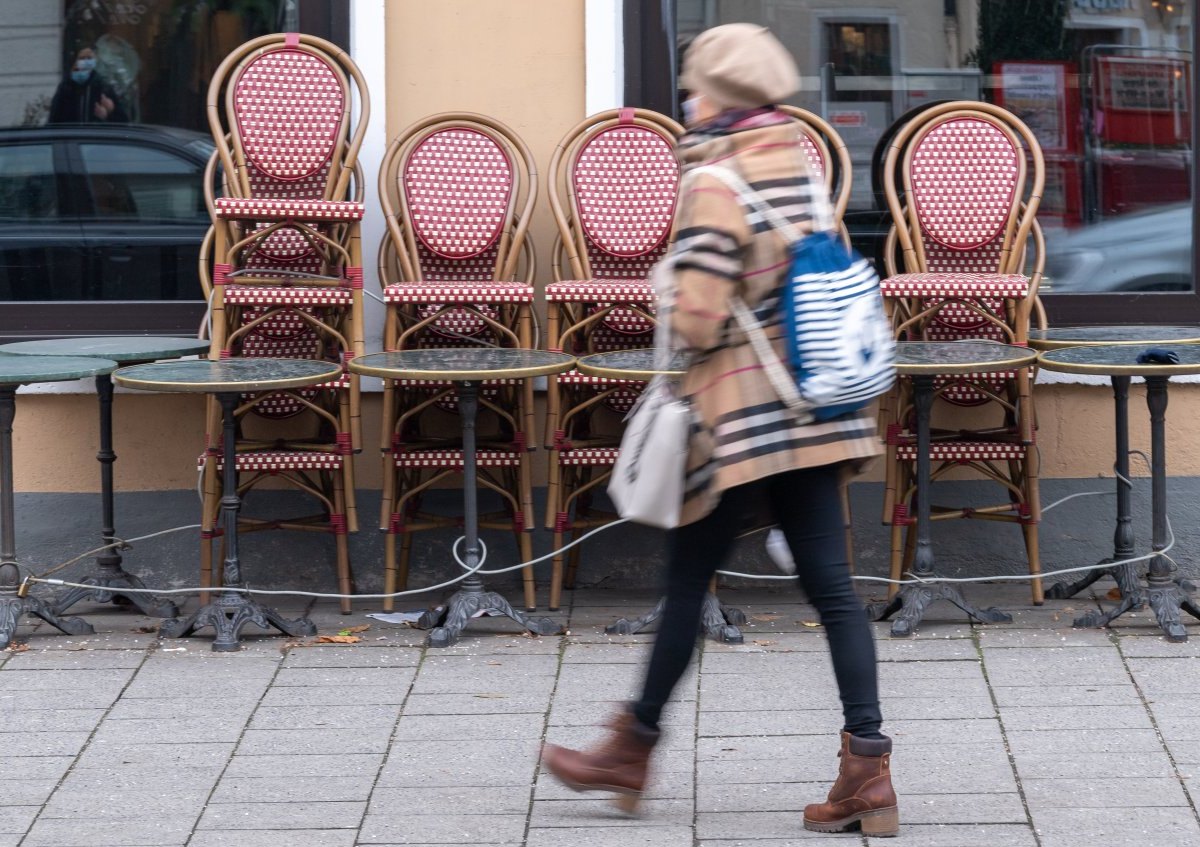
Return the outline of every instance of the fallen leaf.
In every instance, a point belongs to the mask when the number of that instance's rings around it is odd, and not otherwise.
[[[810,628],[817,628],[821,626],[819,622],[807,620],[801,620],[800,622],[802,626]]]
[[[1123,596],[1119,587],[1112,587],[1106,594],[1106,598],[1113,601],[1117,601],[1121,600]]]
[[[361,642],[362,639],[357,636],[351,635],[339,634],[337,635],[321,635],[317,636],[316,643],[352,644]]]
[[[768,646],[776,644],[778,642],[774,640],[760,639],[756,639],[751,642],[755,645],[760,646]]]
[[[11,642],[7,648],[7,652],[14,653],[18,653],[28,651],[29,647],[27,643]]]
[[[338,635],[350,635],[352,634],[366,631],[370,629],[370,624],[365,624],[363,625],[358,625],[344,628],[338,631]]]
[[[751,615],[751,620],[757,621],[768,622],[777,620],[782,616],[778,614],[758,614],[754,615]]]

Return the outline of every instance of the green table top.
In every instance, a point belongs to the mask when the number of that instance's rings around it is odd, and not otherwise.
[[[1172,344],[1200,343],[1200,327],[1139,325],[1111,326],[1054,327],[1043,330],[1031,330],[1029,334],[1029,345],[1036,350],[1052,350],[1067,347],[1097,345],[1131,345],[1168,346]]]
[[[985,341],[915,342],[897,342],[896,347],[897,372],[905,375],[928,375],[974,373],[985,373],[1008,370],[1032,364],[1037,358],[1037,354],[1028,348]]]
[[[377,353],[351,359],[348,369],[360,374],[388,379],[417,379],[451,381],[471,381],[489,379],[522,378],[566,372],[574,366],[576,358],[567,354],[533,350],[507,348],[476,347],[470,348],[424,349]]]
[[[204,354],[209,350],[210,343],[194,338],[138,336],[118,336],[114,337],[65,338],[13,343],[0,346],[0,353],[21,355],[62,356],[91,356],[104,358],[119,363],[149,362],[164,359],[178,358],[182,356]]]
[[[1040,366],[1046,370],[1070,373],[1118,376],[1162,376],[1195,374],[1200,373],[1200,346],[1187,344],[1149,343],[1141,345],[1079,346],[1043,352],[1039,358]],[[1179,358],[1179,364],[1138,364],[1137,356],[1152,346],[1173,350]]]
[[[202,393],[237,393],[308,386],[332,380],[341,373],[341,367],[335,363],[303,359],[248,358],[216,361],[204,360],[187,360],[134,365],[118,369],[113,376],[116,383],[126,387],[150,391]]]
[[[655,350],[648,348],[636,349],[612,351],[580,357],[576,365],[579,371],[585,375],[616,379],[639,381],[647,380],[658,375],[680,375],[686,370],[682,356],[676,355],[662,371],[654,367]]]
[[[117,363],[106,359],[82,357],[48,356],[23,356],[0,355],[0,385],[9,386],[48,382],[67,381],[110,373],[117,369]]]

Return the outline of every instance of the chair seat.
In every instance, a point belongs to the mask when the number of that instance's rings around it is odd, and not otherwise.
[[[508,303],[532,303],[535,296],[534,288],[524,283],[514,282],[412,282],[391,284],[384,288],[384,299],[387,304]]]
[[[393,454],[394,465],[399,468],[423,468],[462,469],[464,465],[464,451],[460,449],[439,449],[435,450],[422,450],[400,451]],[[483,468],[506,467],[519,467],[525,454],[521,452],[496,449],[476,449],[476,465]]]
[[[977,441],[945,441],[931,444],[931,459],[936,462],[949,461],[1000,461],[1024,459],[1028,450],[1027,445],[1016,443]],[[917,456],[917,446],[911,442],[897,446],[897,457],[902,460],[916,461]]]
[[[224,302],[229,305],[254,306],[332,306],[351,307],[353,295],[350,289],[337,286],[256,285],[231,284],[224,286]]]
[[[223,219],[266,221],[294,220],[307,222],[360,221],[364,215],[364,204],[359,202],[287,198],[270,198],[266,197],[246,198],[220,197],[215,200],[216,217]]]
[[[345,459],[343,455],[330,452],[274,450],[264,450],[237,454],[236,468],[239,472],[260,471],[267,472],[313,470],[337,470],[342,468]],[[197,470],[203,470],[208,454],[202,454],[197,461]],[[218,470],[224,470],[224,456],[216,456]]]
[[[605,447],[601,448],[584,448],[560,450],[556,451],[558,464],[566,466],[610,466],[615,464],[619,451],[619,447]]]
[[[645,380],[617,379],[605,377],[586,375],[575,369],[556,375],[556,379],[559,384],[570,385],[607,386],[620,385],[635,385],[640,386],[645,384]]]
[[[881,281],[881,292],[884,297],[998,298],[1021,299],[1029,295],[1029,278],[1019,274],[962,273],[948,272],[901,273]]]
[[[656,299],[653,288],[647,279],[594,279],[592,280],[564,281],[548,284],[545,289],[547,302],[620,303],[631,303],[652,305]]]

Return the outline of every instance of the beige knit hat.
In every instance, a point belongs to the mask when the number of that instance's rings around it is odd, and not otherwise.
[[[706,97],[722,110],[755,108],[782,102],[799,90],[799,77],[793,56],[767,28],[750,23],[733,23],[712,28],[697,36],[685,53],[680,80],[681,87]]]

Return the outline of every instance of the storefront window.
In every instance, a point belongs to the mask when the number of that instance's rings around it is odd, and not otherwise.
[[[1046,0],[1037,3],[1008,0],[874,0],[861,6],[813,0],[675,0],[673,45],[681,55],[691,38],[708,27],[740,20],[768,25],[794,54],[804,83],[792,103],[821,115],[841,133],[852,157],[854,186],[847,223],[861,252],[879,259],[890,219],[882,202],[879,167],[889,136],[920,109],[947,100],[981,100],[1004,106],[1028,123],[1046,156],[1046,186],[1038,220],[1047,236],[1048,273],[1042,288],[1054,316],[1085,320],[1100,313],[1129,320],[1152,320],[1181,312],[1160,308],[1185,294],[1190,316],[1200,317],[1193,280],[1192,233],[1192,3],[1181,0]],[[1113,306],[1115,295],[1136,295],[1138,314]]]
[[[213,148],[206,119],[206,95],[214,71],[227,54],[243,41],[271,32],[301,30],[346,45],[350,0],[0,0],[6,73],[0,74],[0,302],[0,339],[98,331],[194,331],[204,307],[196,266],[199,246],[209,225],[203,194],[203,170]]]

